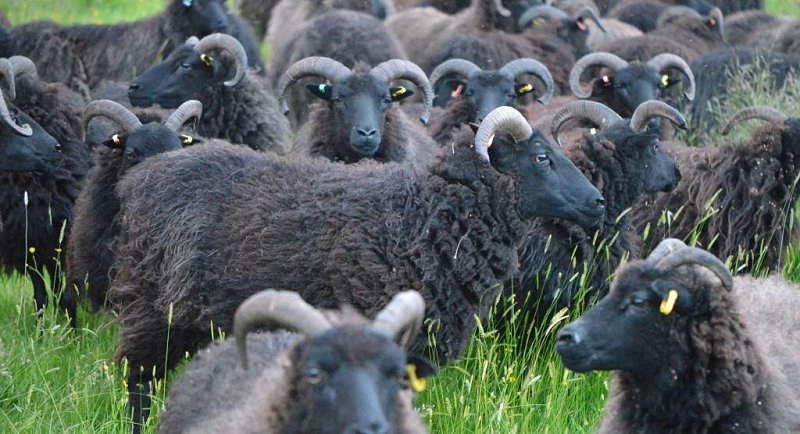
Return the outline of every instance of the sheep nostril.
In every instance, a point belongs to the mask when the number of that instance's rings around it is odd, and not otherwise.
[[[364,130],[366,129],[357,129],[357,133],[361,136],[368,137],[372,137],[376,135],[377,131],[374,129]]]
[[[596,199],[595,204],[598,208],[604,208],[605,206],[605,199],[601,197],[601,198]]]
[[[579,335],[570,331],[562,330],[558,335],[557,339],[559,344],[565,344],[563,345],[572,344],[579,344],[581,339]]]
[[[140,86],[140,85],[134,82],[129,85],[129,90],[138,90]]]

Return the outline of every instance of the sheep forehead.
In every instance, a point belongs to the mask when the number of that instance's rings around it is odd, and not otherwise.
[[[134,147],[141,153],[147,155],[154,155],[158,153],[182,148],[181,142],[175,133],[165,126],[161,124],[153,122],[139,128],[129,135],[126,146],[130,147]]]
[[[495,71],[485,72],[487,71],[481,71],[481,72],[474,74],[469,77],[469,84],[486,88],[489,87],[513,87],[514,81]]]
[[[403,354],[399,347],[386,336],[368,327],[348,325],[343,325],[331,329],[309,340],[303,352],[306,361],[313,361],[324,364],[326,363],[339,365],[344,364],[355,366],[363,366],[369,363],[382,360],[395,360],[401,362],[404,358]]]
[[[340,96],[345,97],[360,93],[364,93],[381,97],[388,92],[388,88],[387,84],[382,82],[373,76],[367,73],[354,73],[349,76],[340,82],[334,84],[334,92]]]

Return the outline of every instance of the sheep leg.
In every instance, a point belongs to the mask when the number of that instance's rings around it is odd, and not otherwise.
[[[145,370],[138,371],[132,367],[131,372],[128,376],[128,402],[132,418],[132,434],[139,434],[143,426],[149,415],[151,403],[150,392],[150,386],[152,378],[148,380],[143,377],[150,376],[144,374]]]
[[[47,303],[47,294],[46,285],[43,276],[44,270],[40,270],[29,273],[34,290],[34,300],[35,310],[40,318]],[[70,319],[70,324],[73,328],[77,327],[76,315],[77,307],[77,300],[66,290],[60,295],[59,304],[60,308],[64,310]],[[61,280],[60,273],[54,271],[50,274],[54,276],[51,288],[55,290],[60,287]]]

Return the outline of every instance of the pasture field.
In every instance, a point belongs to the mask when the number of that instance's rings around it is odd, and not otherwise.
[[[39,320],[32,310],[32,287],[23,276],[0,276],[0,433],[127,433],[125,379],[128,366],[113,362],[117,330],[113,315],[79,311],[80,329],[70,330],[63,316],[50,308]],[[599,420],[607,393],[607,376],[603,374],[576,375],[564,369],[553,349],[555,331],[564,323],[580,314],[582,307],[570,312],[557,312],[552,323],[529,326],[521,314],[508,314],[503,333],[493,324],[482,324],[462,361],[443,369],[419,397],[417,405],[434,433],[589,433]],[[163,8],[164,0],[0,0],[0,9],[15,24],[38,20],[52,20],[63,23],[108,23],[133,20],[153,14]],[[738,72],[730,101],[714,105],[723,119],[740,107],[759,102],[773,104],[788,114],[800,117],[800,77],[794,77],[783,89],[774,89],[761,71],[751,70]],[[154,411],[144,432],[153,433],[164,402],[166,384],[162,383],[155,387]],[[800,0],[770,0],[767,9],[775,13],[800,15]],[[800,280],[800,257],[795,247],[787,249],[788,259],[784,274],[795,280]],[[506,310],[507,301],[500,300],[496,309]],[[165,379],[167,383],[180,374],[180,369]]]

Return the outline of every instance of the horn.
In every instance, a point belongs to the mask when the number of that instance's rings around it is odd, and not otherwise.
[[[638,106],[634,112],[630,120],[630,127],[634,132],[639,133],[644,132],[650,119],[654,117],[661,117],[670,121],[681,129],[686,129],[687,123],[683,115],[676,109],[661,101],[655,100],[651,100],[643,103]]]
[[[588,92],[584,91],[581,85],[581,77],[586,70],[591,67],[602,66],[610,69],[615,73],[629,65],[627,61],[611,53],[605,52],[597,52],[588,54],[579,59],[574,65],[569,76],[569,81],[570,87],[574,95],[579,98],[589,98],[591,95],[591,90]]]
[[[552,76],[546,66],[540,62],[536,60],[528,58],[523,58],[511,61],[502,67],[498,72],[506,74],[513,80],[518,76],[524,74],[531,74],[537,77],[545,83],[546,87],[546,93],[537,99],[543,104],[547,105],[551,101],[554,94],[554,82]]]
[[[248,65],[247,53],[241,43],[235,38],[225,34],[215,33],[204,37],[197,42],[193,49],[200,54],[219,49],[227,51],[234,57],[235,65],[235,73],[233,78],[223,83],[227,87],[237,86],[245,76],[246,69]]]
[[[23,56],[13,56],[7,59],[13,64],[14,75],[15,79],[20,76],[24,74],[30,74],[33,78],[38,80],[38,75],[36,67],[33,61],[27,57]]]
[[[429,82],[434,86],[436,86],[437,82],[447,75],[454,74],[458,74],[465,77],[469,77],[471,74],[482,71],[482,69],[470,61],[458,58],[453,58],[442,63],[434,69],[429,78]]]
[[[13,64],[9,60],[5,58],[0,58],[0,79],[5,83],[8,90],[8,95],[10,100],[16,100],[16,93],[15,72]]]
[[[724,30],[724,15],[719,7],[715,7],[710,10],[708,17],[707,16],[708,20],[715,20],[716,22],[715,31],[718,32],[721,37],[723,42],[726,42]]]
[[[194,47],[199,41],[199,39],[195,36],[191,36],[186,40],[185,44],[191,46],[189,47]]]
[[[378,313],[374,320],[373,327],[377,330],[393,338],[401,331],[405,329],[406,331],[400,342],[401,347],[405,347],[411,339],[418,333],[421,328],[425,313],[425,302],[421,295],[416,291],[411,290],[399,293],[395,295],[387,306]]]
[[[725,288],[730,291],[733,286],[733,280],[729,271],[723,262],[715,256],[704,250],[693,247],[686,247],[669,253],[653,265],[663,272],[668,272],[678,267],[685,265],[698,265],[707,269],[713,273],[718,277]]]
[[[518,26],[523,29],[525,28],[528,23],[532,22],[535,18],[542,17],[547,19],[558,20],[566,19],[573,20],[567,13],[560,9],[547,5],[537,5],[529,8],[523,12],[518,20]]]
[[[506,133],[510,134],[515,142],[519,142],[530,138],[533,132],[532,128],[528,122],[520,112],[513,108],[506,106],[502,106],[495,109],[487,115],[481,123],[475,137],[475,150],[486,162],[490,162],[488,150],[492,143],[496,134],[501,133]]]
[[[750,107],[741,110],[734,115],[724,127],[722,131],[722,135],[727,135],[738,124],[743,121],[755,118],[767,121],[781,127],[783,127],[788,117],[779,111],[775,109],[767,107]]]
[[[94,118],[99,116],[107,118],[122,127],[123,131],[128,132],[132,131],[138,128],[142,125],[139,119],[125,107],[116,102],[109,100],[95,100],[87,104],[83,112],[83,120],[84,130],[88,129],[89,122]]]
[[[380,63],[371,70],[370,74],[389,83],[397,79],[404,79],[410,81],[419,89],[423,91],[423,102],[425,109],[420,119],[423,123],[427,123],[430,116],[431,107],[433,103],[434,95],[430,82],[422,69],[416,64],[406,60],[397,59],[393,59]]]
[[[188,100],[180,105],[169,117],[165,123],[165,126],[171,130],[177,133],[184,124],[189,120],[193,118],[200,119],[202,115],[202,104],[196,100]]]
[[[689,85],[687,90],[685,90],[685,95],[690,101],[694,100],[696,87],[695,83],[694,76],[690,67],[682,57],[669,53],[663,53],[652,58],[645,64],[656,70],[660,75],[665,69],[674,68],[680,71],[683,75],[687,77],[689,81]]]
[[[585,100],[570,102],[557,111],[553,117],[551,128],[551,133],[561,146],[558,134],[563,125],[568,121],[572,119],[587,119],[591,121],[602,129],[607,128],[610,124],[623,120],[615,111],[601,103]]]
[[[23,136],[28,137],[32,136],[33,131],[31,126],[28,124],[17,124],[11,116],[9,109],[6,104],[5,99],[3,95],[2,90],[0,90],[0,118],[11,128],[19,135]]]
[[[312,336],[331,327],[330,323],[321,312],[304,301],[297,292],[289,291],[280,291],[269,289],[260,292],[248,298],[238,307],[234,316],[234,334],[237,344],[241,364],[246,370],[248,365],[246,347],[246,337],[249,332],[260,326],[267,326],[284,327],[291,330],[295,330],[307,336]]]
[[[669,238],[661,241],[657,246],[650,254],[646,259],[648,261],[652,263],[656,263],[668,255],[680,249],[687,248],[686,244],[682,241],[678,239],[673,238]]]
[[[511,11],[503,6],[502,1],[503,0],[494,0],[494,4],[496,12],[502,16],[507,17],[511,15]]]
[[[596,12],[593,8],[589,7],[585,7],[579,11],[574,17],[576,19],[590,19],[595,22],[598,27],[603,33],[607,33],[607,30],[602,23]]]
[[[291,65],[281,77],[277,86],[275,92],[279,97],[280,107],[284,114],[288,114],[289,110],[286,93],[291,85],[295,82],[303,78],[310,76],[314,76],[321,77],[332,83],[338,82],[351,73],[350,69],[337,61],[327,57],[307,57]]]

